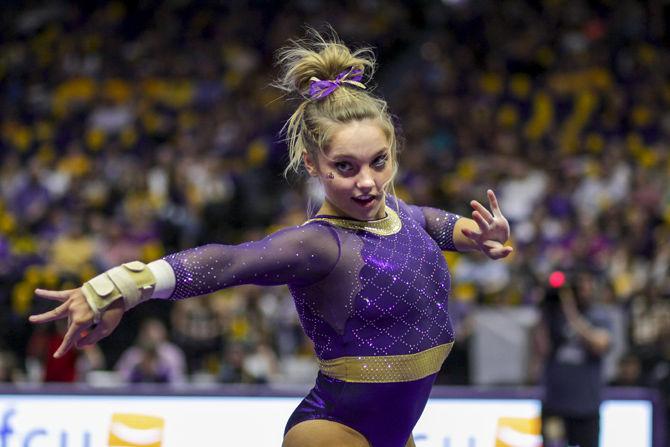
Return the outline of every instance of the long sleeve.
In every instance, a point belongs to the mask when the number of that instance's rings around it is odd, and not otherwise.
[[[454,230],[456,223],[462,216],[439,209],[430,207],[411,205],[407,205],[411,216],[422,225],[425,230],[438,245],[442,250],[449,251],[457,251],[454,241]]]
[[[169,299],[179,299],[206,294],[224,288],[244,284],[263,285],[267,286],[285,284],[308,285],[325,277],[335,267],[340,255],[339,240],[334,230],[326,225],[314,223],[296,227],[284,229],[270,235],[261,240],[236,245],[210,244],[169,255],[162,259],[171,266],[175,276],[175,286]]]

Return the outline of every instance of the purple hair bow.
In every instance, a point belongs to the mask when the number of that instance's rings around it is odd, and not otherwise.
[[[344,83],[351,84],[361,88],[365,89],[365,85],[361,83],[363,70],[352,67],[347,70],[340,73],[335,80],[321,80],[315,77],[310,78],[311,83],[310,85],[309,94],[311,99],[323,99],[329,95]]]

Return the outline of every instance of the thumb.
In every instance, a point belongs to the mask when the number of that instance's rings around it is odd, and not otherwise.
[[[512,247],[507,246],[503,246],[503,247],[496,248],[490,251],[493,259],[500,259],[504,258],[508,256],[514,251]]]
[[[472,230],[465,228],[464,227],[461,231],[463,235],[472,240],[477,241],[479,236],[481,236],[481,233],[476,232]]]

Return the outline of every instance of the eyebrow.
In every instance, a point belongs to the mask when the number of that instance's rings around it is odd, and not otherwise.
[[[334,161],[334,160],[341,159],[353,159],[357,160],[359,159],[355,156],[351,154],[344,153],[342,154],[336,154],[330,157],[329,158]],[[390,149],[386,148],[383,148],[378,151],[375,154],[372,158],[373,160],[386,153]]]

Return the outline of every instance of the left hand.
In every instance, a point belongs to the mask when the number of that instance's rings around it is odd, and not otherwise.
[[[471,205],[474,210],[472,213],[472,218],[478,225],[480,231],[476,231],[466,228],[461,229],[464,236],[470,239],[479,247],[480,251],[492,259],[498,259],[506,257],[513,252],[513,247],[504,245],[510,237],[510,229],[509,224],[501,211],[496,197],[493,191],[489,189],[487,194],[491,210],[491,212],[476,200],[471,201]]]

